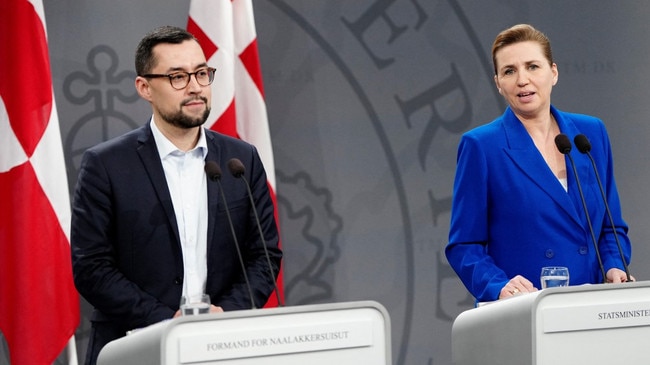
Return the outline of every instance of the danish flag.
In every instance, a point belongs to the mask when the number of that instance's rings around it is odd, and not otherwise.
[[[191,0],[187,30],[199,40],[209,65],[217,68],[212,96],[212,113],[206,125],[211,129],[241,139],[256,146],[264,165],[276,212],[276,223],[278,220],[274,161],[264,95],[254,19],[252,0]],[[272,294],[266,306],[278,306],[276,296]],[[278,289],[282,298],[282,272],[278,279]]]
[[[11,365],[52,364],[72,338],[79,322],[80,312],[78,295],[73,284],[69,240],[70,215],[69,194],[60,132],[53,92],[43,5],[41,0],[1,0],[0,5],[0,179],[0,327],[9,347]]]

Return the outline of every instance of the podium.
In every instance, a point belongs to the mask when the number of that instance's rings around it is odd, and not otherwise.
[[[604,284],[551,288],[489,303],[461,313],[452,324],[452,362],[456,365],[482,364],[509,365],[531,364],[536,365],[591,364],[650,364],[650,281],[615,284]]]
[[[267,364],[298,365],[353,365],[362,364],[391,365],[390,319],[386,309],[375,301],[354,302],[247,310],[180,317],[162,322],[136,331],[127,336],[111,342],[104,347],[98,357],[97,365],[144,365],[197,364],[238,365]]]

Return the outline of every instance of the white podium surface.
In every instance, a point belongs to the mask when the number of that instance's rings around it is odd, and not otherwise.
[[[97,365],[191,364],[246,365],[254,364],[311,365],[353,365],[362,364],[391,365],[390,319],[384,307],[373,301],[353,302],[249,310],[181,317],[150,326],[107,344],[100,353]]]
[[[532,364],[536,365],[617,364],[650,364],[650,281],[616,284],[604,284],[551,288],[498,301],[463,312],[455,320],[452,329],[452,362],[457,365],[511,365]]]

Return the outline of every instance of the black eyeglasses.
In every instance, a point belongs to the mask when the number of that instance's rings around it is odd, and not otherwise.
[[[173,88],[178,90],[182,90],[189,84],[191,76],[194,75],[196,80],[199,85],[204,86],[208,86],[213,82],[216,69],[211,67],[207,67],[191,73],[185,72],[180,71],[169,74],[146,74],[140,76],[147,78],[161,78],[165,77],[169,78],[170,83]]]

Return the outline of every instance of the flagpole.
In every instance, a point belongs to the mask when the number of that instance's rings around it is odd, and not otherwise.
[[[74,333],[71,338],[69,340],[66,346],[66,352],[67,364],[70,365],[78,365],[78,360],[76,346],[76,341]]]

